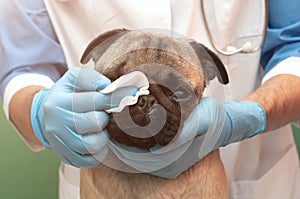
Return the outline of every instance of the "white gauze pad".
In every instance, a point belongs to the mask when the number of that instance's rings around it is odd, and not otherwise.
[[[120,77],[105,88],[99,91],[100,92],[104,94],[112,93],[114,91],[119,88],[130,86],[138,87],[139,91],[134,95],[136,96],[126,96],[122,98],[118,107],[116,107],[106,110],[105,111],[109,113],[116,112],[120,112],[127,106],[136,104],[138,100],[138,97],[142,95],[147,95],[150,93],[148,89],[149,87],[149,82],[145,74],[139,71],[135,71],[128,74],[124,75]]]

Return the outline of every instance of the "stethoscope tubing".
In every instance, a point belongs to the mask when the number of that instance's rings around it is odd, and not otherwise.
[[[218,46],[212,35],[211,31],[208,24],[208,20],[207,20],[205,11],[204,7],[204,3],[203,0],[200,0],[201,6],[201,11],[206,29],[211,43],[214,49],[218,52],[226,56],[230,56],[239,53],[247,54],[248,53],[254,53],[258,51],[262,48],[264,41],[266,37],[266,32],[268,21],[268,0],[264,0],[265,4],[265,17],[264,24],[263,37],[261,42],[257,47],[253,48],[251,42],[246,42],[242,47],[238,48],[236,48],[232,47],[230,51],[224,50],[223,50],[220,48]]]

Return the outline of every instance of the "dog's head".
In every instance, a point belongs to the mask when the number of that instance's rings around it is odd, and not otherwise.
[[[95,63],[95,70],[103,74],[113,81],[123,75],[137,70],[143,72],[147,77],[150,83],[149,88],[150,94],[139,97],[138,103],[128,107],[127,112],[129,111],[131,118],[138,127],[145,127],[150,123],[161,122],[159,107],[164,107],[166,120],[165,120],[162,128],[157,131],[150,128],[140,128],[143,132],[140,133],[148,136],[135,137],[129,132],[133,130],[131,125],[126,126],[128,119],[122,112],[111,114],[109,123],[107,129],[112,139],[128,146],[134,146],[143,149],[148,149],[156,145],[164,146],[171,142],[180,130],[184,120],[188,117],[194,106],[199,103],[204,89],[207,83],[214,78],[217,77],[220,82],[224,84],[228,84],[228,77],[224,66],[218,57],[208,49],[202,45],[194,41],[187,39],[170,37],[162,34],[133,31],[122,29],[118,29],[102,34],[90,43],[87,48],[82,57],[81,62],[86,63],[92,58]],[[123,123],[121,129],[117,124]]]

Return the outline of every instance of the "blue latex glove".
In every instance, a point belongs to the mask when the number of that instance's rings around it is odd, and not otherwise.
[[[57,81],[51,89],[44,89],[38,92],[34,97],[31,110],[31,121],[34,132],[44,146],[54,151],[65,163],[78,167],[89,167],[96,166],[106,155],[108,150],[106,145],[108,138],[105,128],[109,121],[109,117],[103,110],[109,109],[119,105],[120,100],[125,96],[136,93],[136,88],[130,87],[119,89],[110,94],[105,95],[97,91],[106,87],[111,83],[109,79],[97,72],[93,70],[82,68],[72,68],[59,80]]]
[[[154,175],[167,178],[175,178],[194,164],[200,160],[210,152],[220,147],[252,137],[263,132],[266,126],[266,116],[264,110],[260,104],[253,102],[246,102],[230,101],[222,103],[212,98],[204,98],[199,105],[195,107],[192,113],[184,123],[184,127],[179,137],[181,144],[186,140],[190,140],[192,135],[196,132],[196,136],[190,144],[189,148],[174,162],[168,166],[152,173]]]
[[[265,129],[266,123],[266,118],[264,110],[259,104],[252,102],[240,102],[230,101],[222,103],[212,98],[203,98],[200,103],[195,107],[193,111],[185,122],[182,131],[175,141],[164,147],[160,148],[154,148],[148,153],[140,151],[135,151],[131,148],[118,145],[114,143],[109,144],[110,148],[114,151],[118,158],[128,165],[142,172],[150,172],[151,174],[166,178],[175,178],[184,171],[201,159],[210,152],[222,146],[251,137],[260,133]]]

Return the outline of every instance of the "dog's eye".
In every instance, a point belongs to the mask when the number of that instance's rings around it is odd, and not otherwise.
[[[181,88],[179,89],[173,93],[172,98],[172,100],[177,101],[185,100],[185,99],[189,98],[189,97],[191,93],[192,92],[190,92],[185,88]]]

